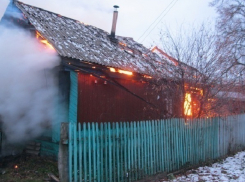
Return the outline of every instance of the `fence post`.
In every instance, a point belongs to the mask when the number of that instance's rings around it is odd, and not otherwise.
[[[68,146],[68,139],[69,123],[67,123],[63,122],[62,124],[61,122],[60,139],[59,146],[58,163],[59,176],[60,182],[69,182],[69,167],[68,162],[69,164],[68,157],[69,159]]]

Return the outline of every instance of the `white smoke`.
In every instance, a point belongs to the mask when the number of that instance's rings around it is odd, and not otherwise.
[[[59,65],[59,58],[55,52],[47,48],[36,40],[35,37],[19,29],[4,29],[0,27],[1,30],[0,35],[0,112],[2,123],[3,131],[7,141],[11,143],[22,142],[32,139],[40,135],[50,127],[55,106],[54,105],[54,100],[57,95],[57,89],[56,80],[53,68]]]

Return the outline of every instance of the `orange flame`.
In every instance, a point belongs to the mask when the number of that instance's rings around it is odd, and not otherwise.
[[[119,42],[119,44],[126,47],[128,45],[124,43],[122,43],[124,42]]]
[[[37,30],[36,33],[36,37],[38,40],[40,36],[41,38],[41,35]]]
[[[133,75],[133,73],[129,71],[122,70],[118,70],[118,72],[124,74],[129,75]]]
[[[54,47],[46,40],[42,40],[40,41],[48,47],[52,49],[54,49]]]
[[[203,89],[194,87],[189,87],[192,89],[198,91],[201,96],[203,96]]]
[[[184,108],[184,114],[188,116],[191,116],[192,115],[191,100],[191,94],[190,93],[186,93],[185,95]]]
[[[36,37],[38,40],[49,48],[53,50],[54,50],[54,47],[48,42],[49,41],[44,38],[43,37],[37,30],[36,33]]]
[[[16,165],[13,167],[16,169],[18,169],[18,166]]]
[[[116,69],[114,68],[109,68],[111,72],[116,72]]]
[[[144,79],[145,78],[151,79],[152,77],[148,75],[144,75]]]
[[[166,57],[170,60],[176,65],[174,66],[178,66],[178,61],[174,58],[170,56],[166,53],[161,50],[161,49],[156,46],[151,49],[152,52],[156,52],[156,50],[161,54]]]
[[[129,75],[133,75],[133,72],[123,70],[117,69],[119,70],[114,69],[116,68],[108,67],[111,73],[112,72],[117,72],[123,74]]]

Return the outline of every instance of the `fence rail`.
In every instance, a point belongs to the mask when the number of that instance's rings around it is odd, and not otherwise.
[[[106,182],[125,181],[132,181],[144,178],[147,175],[152,175],[161,172],[168,172],[177,170],[187,166],[198,164],[205,161],[219,158],[224,156],[231,152],[238,151],[244,149],[245,143],[245,115],[227,117],[226,119],[219,118],[203,119],[186,121],[182,119],[174,119],[150,121],[108,123],[86,123],[82,124],[73,123],[69,123],[69,181],[90,181]]]

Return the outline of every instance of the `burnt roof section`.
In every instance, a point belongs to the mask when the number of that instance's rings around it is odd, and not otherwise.
[[[142,45],[138,43],[131,38],[126,37],[116,36],[117,42],[111,40],[108,32],[93,26],[85,24],[76,20],[65,17],[55,13],[44,10],[40,8],[25,4],[19,1],[15,1],[16,6],[22,11],[24,15],[36,29],[36,30],[40,32],[44,38],[48,40],[56,50],[60,56],[77,59],[81,61],[94,63],[109,67],[113,67],[138,73],[145,74],[157,77],[164,77],[162,76],[170,73],[166,70],[168,65],[156,54]]]

